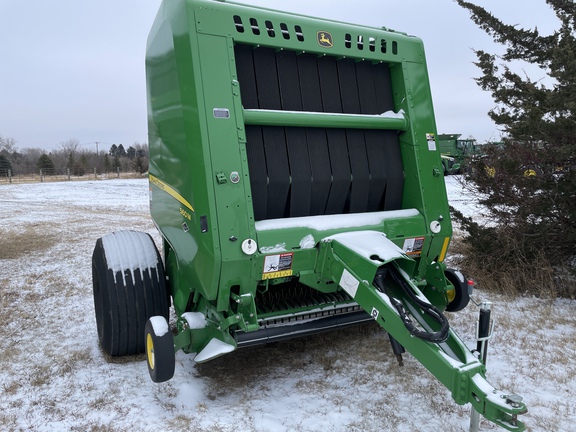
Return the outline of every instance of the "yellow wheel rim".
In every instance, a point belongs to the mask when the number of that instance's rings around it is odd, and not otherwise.
[[[449,303],[450,303],[455,299],[456,295],[456,291],[455,289],[451,289],[446,292],[446,295]]]
[[[153,340],[151,335],[152,334],[148,333],[146,339],[146,351],[148,363],[151,370],[153,370],[155,365],[154,346]]]

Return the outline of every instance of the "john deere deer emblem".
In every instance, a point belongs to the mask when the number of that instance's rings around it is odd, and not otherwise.
[[[331,48],[333,45],[333,40],[332,36],[329,32],[323,31],[318,31],[317,34],[317,40],[320,46],[327,48]]]

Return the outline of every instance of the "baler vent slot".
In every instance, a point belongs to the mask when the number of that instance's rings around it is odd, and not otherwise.
[[[304,40],[304,36],[302,30],[302,29],[299,25],[295,25],[295,30],[296,36],[298,41],[303,42]]]
[[[244,33],[244,25],[243,25],[241,17],[237,15],[233,15],[235,16],[233,17],[236,30],[240,33]]]
[[[372,37],[370,37],[369,40],[369,50],[372,52],[376,51],[375,50],[376,39]]]
[[[255,219],[259,220],[288,217],[369,212],[400,209],[403,185],[403,169],[397,130],[351,129],[320,127],[294,127],[247,125],[246,127],[248,161]],[[394,109],[389,64],[327,56],[319,57],[313,54],[240,44],[235,47],[236,66],[244,109],[378,115]]]
[[[290,39],[290,34],[288,28],[288,27],[285,23],[281,23],[280,25],[282,36],[283,34],[284,39]]]
[[[368,42],[368,49],[372,52],[376,51],[377,40],[375,37],[371,37],[365,38],[364,36],[360,35],[353,36],[352,34],[346,33],[344,37],[344,46],[349,49],[355,48],[360,51],[364,50],[365,40],[369,41]],[[387,51],[387,39],[380,39],[380,52],[386,55]],[[398,45],[396,41],[392,41],[392,54],[397,56],[398,52]]]
[[[244,33],[246,29],[242,17],[238,15],[234,15],[233,18],[235,28],[238,33]],[[257,36],[261,35],[261,30],[256,18],[252,17],[248,19],[248,21],[253,34]],[[276,33],[273,22],[266,19],[264,26],[267,35],[272,38],[276,37]],[[291,40],[291,33],[287,23],[280,23],[280,32],[285,40]],[[304,42],[305,38],[301,25],[294,25],[293,33],[299,42]]]
[[[275,32],[273,24],[271,21],[268,20],[266,21],[265,22],[266,29],[269,37],[275,37]]]
[[[250,23],[252,31],[254,35],[260,35],[260,29],[259,29],[257,20],[254,18],[250,18]]]

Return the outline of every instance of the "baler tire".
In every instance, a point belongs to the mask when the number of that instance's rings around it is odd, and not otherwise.
[[[454,290],[455,294],[453,300],[449,302],[446,308],[446,311],[451,312],[456,312],[460,311],[466,307],[470,301],[470,297],[468,291],[468,286],[466,278],[459,272],[460,276],[458,275],[456,270],[449,268],[447,268],[444,273],[447,280],[454,286]]]
[[[97,239],[92,258],[93,293],[98,337],[102,349],[111,356],[123,356],[143,353],[145,349],[143,335],[146,322],[151,316],[160,315],[167,318],[169,309],[165,284],[165,277],[162,261],[151,237],[147,234],[134,231],[119,231]],[[153,265],[143,257],[142,250],[152,251],[151,247],[156,252],[157,264]],[[126,264],[122,265],[122,260],[131,264],[131,268],[125,268]],[[105,238],[109,247],[108,254],[103,239]],[[117,247],[114,251],[109,245]]]
[[[147,321],[145,329],[145,339],[147,363],[149,374],[153,382],[158,383],[164,382],[169,380],[173,377],[175,369],[175,357],[173,336],[164,317],[153,317]],[[159,335],[151,320],[156,318],[163,319],[168,330]]]

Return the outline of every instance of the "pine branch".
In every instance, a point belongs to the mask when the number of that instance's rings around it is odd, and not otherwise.
[[[518,28],[518,25],[509,25],[504,23],[482,7],[466,1],[460,0],[455,0],[460,6],[470,11],[472,21],[493,38],[495,42],[505,45],[507,47],[506,54],[502,56],[502,59],[507,61],[514,60],[522,60],[540,65],[543,69],[549,67],[550,60],[547,55],[548,51],[558,43],[558,33],[548,36],[541,36],[536,28],[532,30],[527,30],[523,28]],[[552,1],[562,1],[560,0],[549,0]]]

